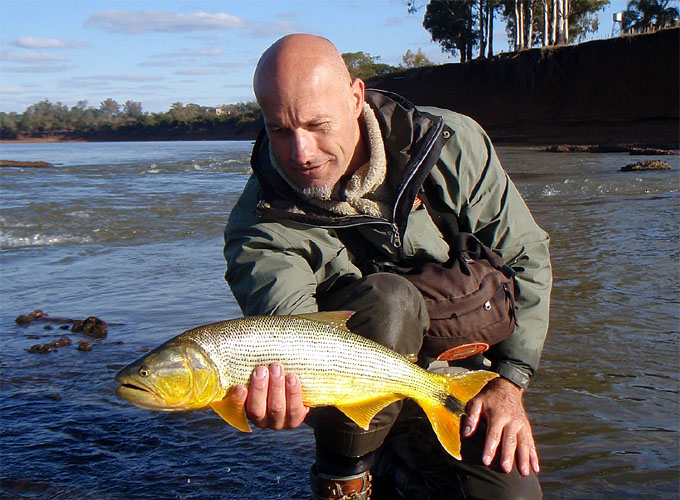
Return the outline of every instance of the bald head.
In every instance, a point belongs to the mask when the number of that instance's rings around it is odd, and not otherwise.
[[[336,84],[340,88],[348,88],[352,82],[346,66],[337,48],[328,40],[318,36],[307,34],[293,34],[281,38],[267,49],[260,58],[255,71],[254,80],[254,90],[258,102],[273,91],[277,93],[288,88],[297,87],[312,79],[316,82],[321,78]]]
[[[328,193],[341,177],[353,172],[366,161],[367,153],[359,122],[364,104],[364,83],[358,79],[352,80],[340,54],[334,45],[326,39],[313,35],[297,34],[283,37],[265,51],[257,65],[254,78],[255,95],[262,111],[269,142],[270,153],[282,174],[295,186],[308,193]]]

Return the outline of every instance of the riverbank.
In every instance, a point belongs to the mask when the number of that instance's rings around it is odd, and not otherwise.
[[[472,117],[484,127],[495,142],[538,145],[557,144],[617,144],[662,147],[666,149],[680,149],[680,77],[680,28],[671,28],[648,34],[621,37],[553,48],[539,48],[499,55],[491,59],[413,69],[372,79],[367,82],[368,86],[396,92],[419,105],[430,105],[454,110]]]

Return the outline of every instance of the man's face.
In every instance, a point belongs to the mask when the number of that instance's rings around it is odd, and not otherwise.
[[[359,139],[358,119],[363,105],[363,82],[357,80],[350,86],[334,81],[322,71],[317,71],[304,80],[299,80],[293,84],[289,82],[274,88],[259,100],[264,116],[272,153],[281,172],[308,196],[329,197],[333,187],[341,177],[357,168],[352,163]]]

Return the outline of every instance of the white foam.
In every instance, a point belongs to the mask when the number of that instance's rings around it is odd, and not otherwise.
[[[0,232],[0,248],[19,248],[30,247],[51,246],[63,244],[87,244],[92,243],[92,239],[88,237],[84,237],[71,235],[60,235],[36,234],[31,236],[19,237],[13,236]]]

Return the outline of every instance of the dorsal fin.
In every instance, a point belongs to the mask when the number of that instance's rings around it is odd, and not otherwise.
[[[346,325],[347,320],[354,314],[354,311],[322,311],[320,312],[300,314],[295,316],[305,319],[322,323],[334,327],[349,331]]]

